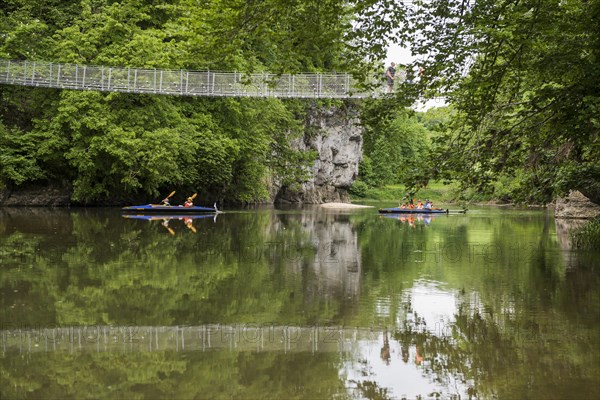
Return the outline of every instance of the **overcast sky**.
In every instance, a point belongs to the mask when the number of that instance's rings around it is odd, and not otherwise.
[[[385,66],[389,66],[391,62],[395,62],[397,64],[406,64],[414,60],[412,56],[409,49],[403,48],[397,45],[391,45],[388,47],[387,56],[385,62]]]

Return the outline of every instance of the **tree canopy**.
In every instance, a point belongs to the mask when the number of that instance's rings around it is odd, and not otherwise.
[[[599,204],[600,200],[600,147],[598,114],[600,110],[600,2],[596,0],[539,1],[529,0],[498,1],[494,0],[462,1],[433,0],[414,3],[403,21],[397,41],[410,47],[425,72],[419,82],[419,92],[424,95],[444,94],[457,112],[452,126],[440,140],[442,144],[427,176],[458,176],[465,185],[486,190],[500,174],[521,177],[521,191],[525,200],[550,201],[554,195],[573,189],[579,190]]]

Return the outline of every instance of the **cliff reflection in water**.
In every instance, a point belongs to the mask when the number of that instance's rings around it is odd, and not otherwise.
[[[262,209],[229,213],[192,221],[195,232],[178,220],[169,222],[173,235],[160,222],[124,219],[117,210],[0,209],[0,296],[2,398],[66,398],[96,397],[210,398],[221,397],[256,398],[403,398],[430,397],[453,398],[598,398],[600,370],[600,301],[597,257],[570,257],[573,263],[569,269],[552,218],[541,212],[476,210],[465,216],[439,215],[429,225],[380,217],[372,211],[334,212],[310,208],[299,210]]]
[[[290,224],[298,226],[305,240],[301,242],[300,246],[285,253],[287,263],[286,268],[298,276],[302,276],[308,274],[313,276],[311,292],[321,297],[353,299],[357,300],[360,291],[361,259],[357,233],[347,214],[337,214],[333,212],[321,213],[314,211],[289,215],[283,214],[278,216],[278,220],[273,225],[274,233],[285,228]],[[298,243],[284,243],[283,247],[298,246]],[[308,253],[312,257],[303,257]]]

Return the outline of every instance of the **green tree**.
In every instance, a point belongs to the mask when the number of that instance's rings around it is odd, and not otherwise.
[[[451,170],[466,185],[486,190],[500,172],[515,176],[523,169],[521,190],[526,190],[530,199],[546,202],[570,189],[577,189],[600,204],[600,157],[598,113],[600,104],[600,68],[597,61],[600,55],[600,1],[502,1],[486,0],[473,3],[436,0],[417,4],[413,12],[407,14],[399,39],[411,48],[426,72],[418,84],[422,95],[445,93],[457,111],[452,132],[445,137],[446,147],[441,147],[429,173],[435,176]]]
[[[401,183],[412,185],[415,175],[419,175],[428,163],[431,144],[430,139],[431,133],[419,121],[419,117],[413,112],[404,107],[402,103],[378,100],[368,104],[363,108],[362,120],[365,125],[364,142],[364,159],[361,164],[360,173],[361,179],[372,186],[380,186]]]

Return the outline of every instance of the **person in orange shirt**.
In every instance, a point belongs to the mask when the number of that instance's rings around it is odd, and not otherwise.
[[[417,345],[416,348],[415,362],[417,365],[421,365],[424,360],[424,358],[422,354],[423,352],[421,348],[420,350],[420,346]]]
[[[390,348],[388,336],[387,329],[385,329],[384,334],[384,340],[382,349],[381,347],[380,355],[382,360],[388,365],[390,364]]]

